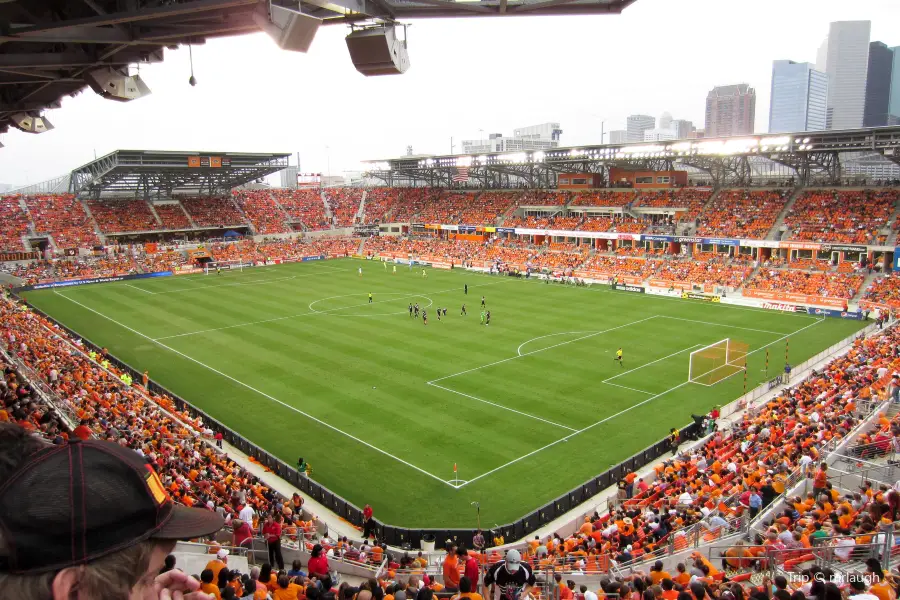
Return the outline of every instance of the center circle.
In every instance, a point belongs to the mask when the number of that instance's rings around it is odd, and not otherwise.
[[[308,308],[312,313],[346,317],[371,317],[400,315],[407,314],[408,310],[404,310],[389,312],[368,312],[365,308],[384,302],[394,302],[390,300],[379,300],[383,297],[391,297],[399,300],[412,299],[420,299],[427,300],[427,304],[419,308],[430,308],[433,304],[433,300],[426,295],[395,292],[375,292],[373,296],[373,303],[368,303],[368,294],[347,294],[322,298],[309,303]],[[359,298],[360,303],[349,303],[344,306],[337,306],[320,309],[315,306],[332,300],[338,300],[344,298]],[[366,310],[365,314],[346,314],[353,309]]]

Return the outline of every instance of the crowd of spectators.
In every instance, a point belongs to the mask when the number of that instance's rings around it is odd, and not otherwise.
[[[83,206],[72,194],[47,194],[43,195],[28,195],[24,197],[36,234],[51,234],[55,243],[58,248],[91,248],[99,244],[99,240]]]
[[[404,192],[395,188],[383,187],[367,189],[364,208],[363,223],[368,224],[387,222],[395,208],[399,197]]]
[[[679,282],[689,282],[695,284],[709,284],[725,286],[732,288],[739,288],[753,270],[752,266],[743,261],[735,261],[717,256],[707,257],[700,257],[695,256],[690,260],[669,260],[664,262],[654,276],[666,281]]]
[[[415,220],[422,221],[421,218],[416,219],[416,215],[422,212],[435,203],[442,193],[442,190],[435,188],[407,188],[400,190],[393,204],[395,208],[391,215],[391,221],[398,222],[409,222]]]
[[[16,195],[0,196],[0,251],[7,252],[22,252],[26,250],[21,237],[29,232],[29,223],[28,216],[22,208],[20,202],[22,196]]]
[[[607,191],[609,190],[598,191],[575,192],[570,206],[622,207],[631,204],[636,198],[634,191]]]
[[[162,227],[152,213],[147,202],[142,200],[88,200],[87,204],[89,209],[100,229],[104,233],[136,232],[143,231],[155,231],[161,229]]]
[[[247,225],[247,221],[230,198],[191,197],[182,199],[182,204],[191,217],[195,225],[199,227],[222,227]]]
[[[321,193],[318,189],[278,189],[270,191],[292,220],[301,222],[309,230],[315,231],[329,229],[329,225],[326,215]]]
[[[779,214],[783,210],[789,195],[789,190],[761,190],[729,189],[720,191],[715,200],[699,217],[698,235],[716,237],[734,237],[764,239],[775,223]]]
[[[635,258],[623,258],[602,254],[595,254],[587,259],[580,268],[584,270],[592,270],[608,276],[614,275],[646,278],[650,276],[659,269],[662,261],[656,260],[647,260]]]
[[[667,208],[684,208],[688,210],[676,212],[675,221],[692,221],[697,218],[705,205],[709,200],[712,194],[712,190],[708,188],[686,188],[655,190],[639,190],[634,205],[638,207]]]
[[[571,197],[571,192],[559,191],[542,190],[540,191],[531,191],[522,193],[515,198],[515,204],[519,206],[562,206],[566,204]]]
[[[358,212],[360,203],[362,199],[363,191],[357,188],[328,188],[324,192],[332,214],[332,222],[337,227],[351,227],[356,221],[356,216]]]
[[[515,216],[504,219],[503,227],[512,227],[538,229],[549,229],[565,231],[573,231],[578,227],[582,220],[580,216],[552,216],[548,215],[542,216]]]
[[[886,227],[900,197],[900,191],[893,189],[874,190],[872,189],[852,190],[822,189],[804,191],[797,199],[789,211],[784,222],[788,229],[790,239],[794,239],[827,243],[853,243],[860,244],[875,243],[881,229]]]
[[[257,233],[262,235],[291,232],[286,223],[287,217],[274,199],[275,191],[263,189],[261,190],[242,190],[234,192],[234,198],[238,205],[244,212],[253,225]]]
[[[476,225],[493,225],[507,210],[513,206],[513,199],[510,194],[498,192],[465,193],[445,192],[435,197],[419,211],[418,220],[425,223],[459,224]]]
[[[162,222],[163,228],[171,230],[182,230],[191,228],[190,222],[186,214],[178,202],[169,202],[165,203],[158,203],[154,205],[154,209]]]
[[[762,268],[743,286],[747,289],[765,290],[832,298],[851,299],[858,291],[864,280],[864,275],[856,273],[849,274],[845,273],[808,271],[788,269],[770,269]]]
[[[887,305],[895,309],[900,310],[900,273],[894,272],[889,275],[881,276],[874,280],[864,292],[863,299],[873,302]]]

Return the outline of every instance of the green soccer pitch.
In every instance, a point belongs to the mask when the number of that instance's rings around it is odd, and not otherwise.
[[[765,380],[766,347],[770,350],[769,378],[783,371],[786,340],[795,365],[860,329],[864,323],[609,290],[606,284],[583,288],[455,270],[412,269],[350,258],[210,274],[150,279],[27,292],[28,301],[134,367],[289,464],[301,456],[311,463],[315,480],[356,505],[371,504],[382,522],[405,527],[475,527],[474,500],[479,502],[485,527],[512,522],[655,442],[717,404],[725,404],[744,393],[741,373],[711,386],[688,383],[689,352],[728,337],[749,344],[748,390]],[[428,325],[408,315],[408,304],[417,303],[428,313]],[[491,314],[490,326],[480,325],[482,295]],[[625,355],[621,366],[613,359],[619,346]],[[447,316],[438,321],[436,308],[447,307]]]

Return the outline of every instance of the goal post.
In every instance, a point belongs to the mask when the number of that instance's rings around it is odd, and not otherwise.
[[[713,385],[729,377],[746,369],[749,345],[743,342],[731,338],[727,338],[691,352],[689,366],[689,381],[695,383],[708,386]]]
[[[230,270],[237,270],[242,272],[244,264],[242,260],[226,260],[224,261],[210,261],[205,264],[204,269],[205,274],[216,273],[217,268],[223,271]]]

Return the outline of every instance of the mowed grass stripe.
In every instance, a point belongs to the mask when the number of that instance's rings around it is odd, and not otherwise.
[[[258,382],[254,386],[267,393],[333,424],[344,431],[365,431],[384,448],[393,454],[411,460],[404,452],[412,454],[421,447],[421,441],[413,439],[390,442],[390,431],[414,410],[417,419],[429,423],[440,423],[444,430],[465,426],[468,420],[473,418],[486,423],[490,422],[491,407],[456,406],[464,410],[448,411],[446,402],[405,401],[395,396],[394,377],[367,359],[357,343],[360,339],[352,329],[333,327],[329,329],[328,348],[311,342],[309,346],[295,347],[295,353],[286,357],[281,349],[297,340],[293,332],[268,328],[253,331],[240,342],[246,355],[242,361],[229,367],[228,373],[241,381]],[[201,361],[220,368],[219,345],[199,342],[186,342],[172,346]],[[528,434],[540,434],[548,426],[524,419],[515,426]],[[511,453],[530,451],[533,446],[513,441],[499,457],[504,458]],[[351,359],[350,366],[336,369],[338,356]],[[461,446],[457,454],[461,459],[472,452]],[[385,395],[396,397],[394,402],[384,402]]]
[[[305,311],[310,301],[337,295],[352,295],[333,304],[394,292],[424,294],[435,298],[427,327],[405,315],[370,317],[336,316],[366,313],[368,306],[178,338],[163,342],[314,416],[348,424],[355,435],[450,480],[454,461],[463,480],[471,479],[559,439],[566,431],[426,385],[426,381],[514,356],[520,343],[547,333],[606,329],[658,314],[775,331],[793,331],[814,321],[805,317],[609,291],[607,287],[583,289],[468,273],[430,270],[426,281],[420,271],[385,274],[377,263],[339,260],[326,263],[348,271],[263,285],[210,288],[201,292],[150,295],[126,288],[110,302],[104,296],[119,284],[88,286],[63,291],[143,333],[173,334]],[[691,412],[700,413],[741,395],[743,380],[739,375],[710,388],[687,385],[457,490],[277,404],[57,296],[51,290],[27,293],[30,300],[139,369],[149,369],[152,377],[261,446],[292,464],[300,454],[313,463],[315,479],[359,506],[369,501],[384,521],[405,526],[474,526],[471,501],[480,501],[484,522],[506,523],[530,511],[666,435],[670,427],[689,423]],[[616,369],[604,335],[507,362],[532,361],[529,369],[498,372],[472,380],[472,394],[580,429],[650,396],[598,383]],[[666,328],[621,329],[626,349],[626,368],[642,352],[649,360],[703,341],[740,336],[726,328],[667,320]],[[793,364],[859,329],[857,322],[830,320],[790,337]],[[635,373],[638,389],[666,390],[687,378],[687,354]],[[272,267],[263,273],[276,277],[313,273],[323,262]],[[763,352],[750,357],[750,384],[765,378]],[[186,280],[173,277],[146,283],[154,290],[185,288]],[[493,314],[491,328],[477,324],[482,292]],[[782,372],[784,343],[772,349],[770,376]],[[436,322],[434,308],[447,303],[448,322]],[[221,276],[235,282],[252,271]],[[468,318],[458,316],[462,301],[470,308]],[[406,304],[393,300],[382,305],[404,309]],[[532,348],[559,340],[547,337]],[[358,264],[363,264],[364,277],[355,276]],[[462,294],[463,283],[471,285],[468,296]],[[457,387],[455,377],[441,383]]]

